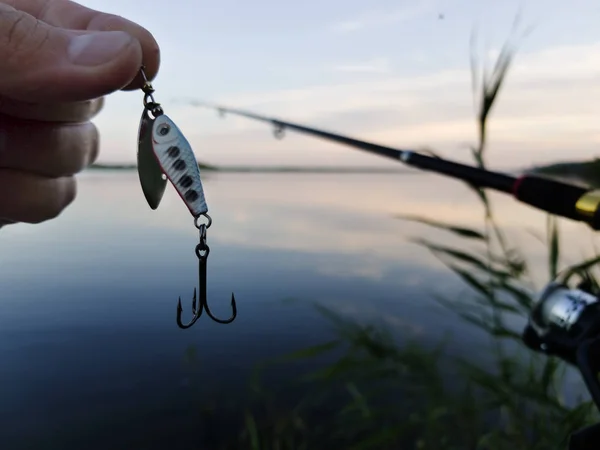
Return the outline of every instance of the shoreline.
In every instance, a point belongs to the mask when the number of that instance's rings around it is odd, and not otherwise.
[[[397,166],[388,168],[378,167],[353,167],[319,166],[216,166],[199,163],[199,167],[202,172],[233,173],[304,173],[327,174],[411,174],[423,172],[418,169],[406,166]],[[600,173],[600,160],[595,159],[590,161],[572,161],[558,162],[545,165],[523,167],[511,170],[504,170],[503,173],[518,175],[526,173],[548,176],[554,178],[565,179],[569,181],[586,181],[600,187],[600,179],[597,174]],[[133,171],[137,169],[137,164],[95,164],[84,170],[88,172],[113,171]]]
[[[362,173],[368,174],[385,173],[390,173],[407,174],[414,173],[416,169],[398,168],[382,168],[340,167],[327,167],[279,166],[207,166],[199,164],[200,170],[204,172],[235,173],[335,173],[342,174],[347,173],[351,174]],[[92,165],[85,170],[88,171],[130,171],[137,170],[137,165]]]

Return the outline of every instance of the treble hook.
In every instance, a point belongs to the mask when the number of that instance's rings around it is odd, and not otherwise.
[[[181,303],[181,298],[179,298],[177,309],[177,324],[180,328],[185,329],[190,328],[201,317],[204,308],[209,317],[214,321],[221,324],[227,324],[233,322],[237,315],[237,309],[234,294],[231,295],[232,316],[225,320],[215,317],[210,310],[207,301],[207,260],[210,250],[209,246],[206,243],[206,231],[212,222],[211,218],[206,214],[204,214],[209,220],[208,224],[204,224],[197,226],[200,232],[200,241],[196,247],[195,252],[199,260],[199,307],[197,307],[196,288],[194,290],[192,307],[193,319],[187,324],[182,324],[182,313],[183,309]]]

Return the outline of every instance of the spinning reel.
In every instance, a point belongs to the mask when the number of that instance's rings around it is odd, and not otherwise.
[[[600,411],[600,383],[598,377],[600,370],[600,304],[599,293],[588,278],[583,280],[576,288],[570,288],[567,280],[552,282],[542,291],[535,306],[532,311],[522,336],[523,342],[532,350],[555,356],[578,368],[595,405]],[[600,448],[600,424],[595,424],[571,434],[568,450],[588,450]]]

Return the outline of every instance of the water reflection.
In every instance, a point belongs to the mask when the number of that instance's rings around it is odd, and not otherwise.
[[[78,201],[59,218],[46,224],[9,226],[0,230],[0,281],[2,288],[0,313],[0,433],[14,450],[44,441],[43,448],[80,448],[83,439],[93,437],[99,449],[120,434],[122,441],[132,443],[143,433],[154,445],[179,433],[181,446],[170,440],[171,448],[191,448],[184,445],[196,431],[198,406],[244,390],[253,365],[263,358],[322,341],[331,335],[322,318],[306,303],[283,304],[285,298],[319,302],[360,321],[383,321],[403,335],[417,336],[424,342],[436,342],[448,331],[454,332],[456,352],[482,335],[439,307],[428,295],[432,290],[461,294],[464,286],[423,248],[408,241],[407,237],[432,235],[436,231],[392,217],[399,213],[425,215],[457,224],[482,224],[481,210],[474,195],[463,184],[430,175],[205,174],[205,189],[213,223],[209,237],[208,296],[216,316],[229,314],[229,295],[235,291],[239,316],[233,324],[222,326],[203,318],[185,333],[175,326],[176,297],[189,298],[197,281],[196,232],[191,216],[170,188],[157,212],[147,208],[135,173],[89,172],[80,179]],[[520,231],[528,227],[543,229],[545,216],[498,195],[493,206],[509,231],[513,230],[542,278],[546,277],[544,246]],[[190,348],[196,349],[196,363],[193,375],[183,360]],[[569,231],[573,225],[565,222],[567,243],[576,241]],[[486,355],[469,346],[474,357]]]

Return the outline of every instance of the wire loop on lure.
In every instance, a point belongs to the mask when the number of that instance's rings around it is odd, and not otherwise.
[[[207,229],[211,226],[212,222],[212,218],[206,213],[199,215],[195,217],[194,222],[195,227],[200,230],[203,225]],[[205,224],[201,224],[198,222],[200,218],[204,217],[209,221]]]
[[[199,231],[199,242],[195,249],[196,255],[199,261],[199,305],[197,304],[196,289],[194,291],[192,306],[192,312],[193,316],[190,322],[186,324],[182,324],[182,311],[181,298],[179,298],[177,309],[177,323],[180,328],[185,329],[191,327],[201,316],[205,309],[207,314],[213,321],[222,324],[227,324],[233,322],[237,315],[237,308],[233,292],[231,298],[232,316],[228,319],[220,319],[214,316],[210,310],[207,301],[207,282],[207,259],[210,252],[210,249],[206,242],[207,230],[212,223],[212,219],[208,214],[204,213],[195,217],[194,222]],[[199,224],[198,221],[204,215],[208,220],[207,224]]]
[[[146,110],[152,113],[155,118],[159,116],[164,113],[161,105],[154,99],[153,94],[155,90],[145,74],[143,65],[140,72],[144,80],[144,84],[141,89],[144,93],[143,105]]]

